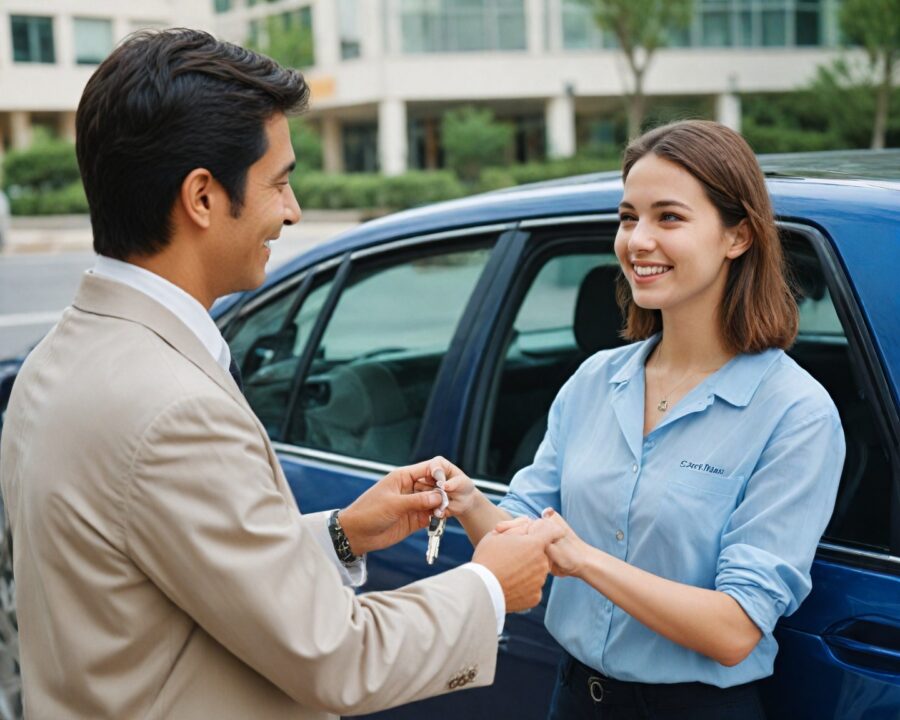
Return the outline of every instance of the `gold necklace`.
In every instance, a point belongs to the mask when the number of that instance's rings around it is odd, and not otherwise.
[[[669,408],[668,398],[687,380],[694,375],[698,374],[697,371],[689,370],[679,381],[675,386],[671,387],[669,391],[660,399],[657,405],[657,409],[659,412],[666,413]],[[718,368],[712,368],[714,369],[701,371],[699,374],[708,375],[715,371]],[[657,365],[659,365],[659,355],[657,351]]]

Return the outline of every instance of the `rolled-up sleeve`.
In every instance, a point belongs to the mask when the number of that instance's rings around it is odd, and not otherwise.
[[[832,514],[845,455],[845,440],[839,418],[834,408],[797,420],[789,411],[775,429],[746,485],[744,495],[724,529],[717,568],[716,589],[733,597],[764,634],[771,633],[778,619],[795,611],[811,589],[810,571],[817,544]]]
[[[567,396],[578,375],[576,374],[560,389],[549,410],[546,432],[531,464],[523,468],[513,477],[507,494],[500,503],[501,507],[514,516],[539,517],[543,509],[551,507],[559,513],[561,509],[560,476],[561,449],[564,438],[562,432],[562,420]]]

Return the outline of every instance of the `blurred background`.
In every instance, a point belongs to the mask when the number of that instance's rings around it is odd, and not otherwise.
[[[0,0],[0,307],[0,356],[40,337],[71,298],[83,268],[90,265],[90,226],[74,153],[74,118],[79,97],[91,73],[121,39],[139,29],[189,25],[272,55],[278,62],[302,69],[312,89],[311,110],[290,125],[299,167],[292,180],[306,220],[286,232],[274,258],[277,262],[365,218],[393,210],[517,184],[618,167],[624,142],[649,126],[681,118],[712,118],[741,131],[759,153],[900,146],[900,116],[894,78],[900,59],[900,0],[141,0]],[[140,168],[135,168],[135,190],[140,192]],[[45,263],[45,253],[68,254]]]
[[[139,3],[111,0],[5,0],[0,6],[0,152],[3,156],[3,181],[14,216],[86,211],[73,154],[75,109],[86,80],[119,40],[135,30],[177,25],[204,28],[221,38],[253,47],[305,72],[312,89],[311,111],[292,125],[301,170],[296,179],[303,207],[395,207],[422,203],[466,192],[617,166],[624,140],[646,126],[684,117],[713,118],[743,132],[758,153],[891,146],[900,143],[900,120],[889,115],[893,91],[886,67],[900,60],[900,19],[897,0],[361,0],[148,0]],[[886,28],[884,48],[878,49],[878,28]],[[379,183],[377,175],[401,179]]]

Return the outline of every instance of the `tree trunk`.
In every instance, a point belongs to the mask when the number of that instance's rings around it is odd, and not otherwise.
[[[891,51],[885,51],[884,60],[883,77],[877,92],[875,114],[871,144],[871,149],[884,149],[891,89],[893,57]]]
[[[641,134],[641,130],[644,117],[645,105],[645,99],[643,91],[643,80],[644,72],[646,68],[646,64],[641,68],[632,65],[634,84],[634,90],[628,97],[627,111],[628,119],[628,141],[635,139]]]

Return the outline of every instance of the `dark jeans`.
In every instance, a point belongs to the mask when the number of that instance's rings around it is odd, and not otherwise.
[[[547,720],[764,720],[765,716],[759,697],[756,682],[724,689],[698,682],[670,684],[651,684],[618,681],[608,678],[564,653],[559,669]]]

